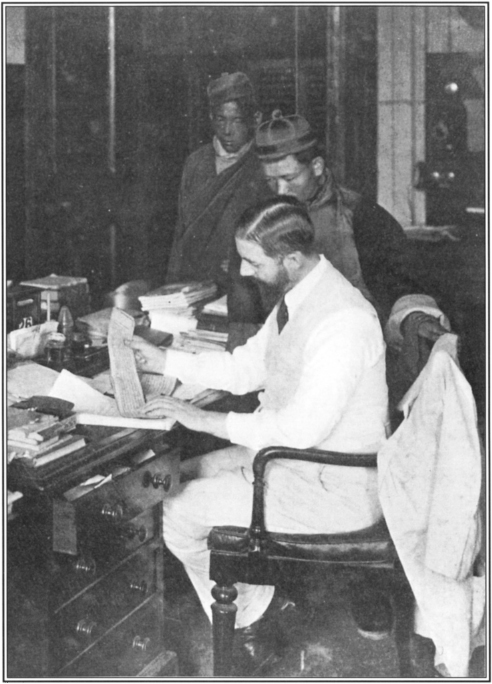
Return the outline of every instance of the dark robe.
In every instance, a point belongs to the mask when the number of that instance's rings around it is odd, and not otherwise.
[[[190,155],[186,161],[182,177],[179,201],[179,214],[166,277],[166,282],[212,279],[225,289],[227,277],[220,265],[235,252],[234,234],[237,220],[245,210],[270,195],[261,167],[254,153],[250,150],[233,165],[217,175],[215,164],[215,152],[212,144],[206,144]],[[243,298],[255,307],[260,305],[253,290]],[[250,280],[241,279],[237,286],[238,292],[249,291]]]

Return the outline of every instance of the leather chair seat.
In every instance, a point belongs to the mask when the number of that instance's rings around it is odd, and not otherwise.
[[[267,532],[262,539],[261,555],[273,559],[277,558],[286,560],[309,561],[326,563],[361,564],[375,565],[379,567],[392,567],[397,557],[385,521],[382,520],[371,526],[357,531],[332,534],[287,534]],[[249,529],[231,526],[221,526],[212,528],[207,544],[214,554],[237,556],[248,556],[251,552],[249,548]]]

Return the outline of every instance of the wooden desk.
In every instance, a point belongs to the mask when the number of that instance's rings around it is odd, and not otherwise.
[[[40,476],[15,464],[8,471],[9,487],[23,491],[24,499],[17,515],[8,525],[7,555],[8,587],[8,648],[7,671],[9,677],[22,678],[37,677],[99,677],[172,676],[178,674],[172,636],[177,626],[175,618],[165,610],[162,526],[162,500],[173,492],[179,482],[179,449],[168,441],[168,433],[143,430],[121,430],[88,427],[83,429],[89,443],[71,464],[63,458]],[[31,609],[37,616],[28,630],[29,656],[21,659],[18,652],[26,638],[25,616],[21,611]],[[74,488],[94,475],[113,476],[99,488]],[[79,495],[71,501],[67,500],[68,491]]]
[[[8,611],[7,676],[17,678],[61,677],[66,678],[158,676],[178,675],[176,652],[179,648],[180,623],[166,597],[177,561],[165,553],[162,531],[162,500],[173,493],[179,482],[179,460],[224,446],[225,441],[178,427],[168,432],[87,426],[78,426],[76,430],[86,436],[87,444],[83,449],[36,469],[15,461],[8,466],[8,488],[24,493],[16,514],[7,527]],[[221,410],[252,411],[257,405],[256,396],[235,398],[223,393],[207,393],[199,405]],[[82,483],[96,476],[108,478],[100,487],[81,487]]]

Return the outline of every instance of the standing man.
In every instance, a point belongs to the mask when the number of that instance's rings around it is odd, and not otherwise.
[[[164,536],[168,548],[182,561],[207,614],[211,618],[211,587],[207,536],[214,525],[250,525],[252,505],[252,460],[259,449],[272,445],[354,452],[376,451],[386,438],[387,394],[385,379],[385,347],[378,317],[372,305],[315,249],[315,232],[305,208],[293,198],[273,198],[245,212],[236,229],[236,246],[241,259],[241,274],[256,279],[284,294],[258,333],[233,352],[190,354],[161,350],[136,337],[131,342],[141,368],[238,394],[260,390],[260,408],[251,414],[209,412],[169,397],[150,401],[142,412],[148,417],[171,416],[190,429],[229,439],[232,447],[184,462],[183,469],[187,477],[195,478],[183,485],[177,495],[165,501]],[[356,530],[375,523],[381,516],[374,469],[355,469],[279,460],[269,469],[265,520],[272,531],[320,533]],[[274,587],[238,585],[237,639],[252,659],[258,653],[255,642],[259,634],[276,634],[271,626],[265,629],[266,611],[273,598]]]
[[[260,164],[252,148],[255,128],[261,120],[253,87],[248,77],[242,72],[232,74],[224,73],[217,79],[210,82],[207,89],[211,123],[214,134],[213,140],[192,153],[185,162],[180,189],[177,223],[166,278],[168,283],[190,280],[212,279],[225,289],[227,280],[225,263],[230,259],[230,250],[234,248],[234,227],[243,211],[271,194],[264,178]],[[236,272],[234,287],[237,304],[246,312],[246,321],[254,317],[255,311],[262,308],[258,290]]]
[[[256,151],[268,184],[274,193],[281,196],[293,196],[305,204],[315,230],[315,249],[327,258],[375,307],[385,328],[385,337],[388,344],[398,350],[402,347],[404,327],[410,325],[431,340],[436,340],[449,324],[432,297],[425,295],[410,276],[405,258],[405,234],[396,220],[378,204],[364,198],[356,192],[338,186],[321,153],[318,141],[308,122],[301,115],[284,116],[277,109],[271,120],[259,126],[255,138]],[[229,315],[232,321],[245,321],[253,307],[235,306],[235,290],[237,279],[234,275],[239,269],[238,259],[231,263],[231,281],[229,289]]]

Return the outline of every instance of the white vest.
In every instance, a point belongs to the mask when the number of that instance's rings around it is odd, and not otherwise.
[[[321,319],[335,318],[341,313],[354,310],[364,317],[373,317],[379,329],[379,340],[371,340],[373,363],[369,363],[356,388],[345,407],[342,417],[326,437],[312,447],[349,453],[376,452],[386,438],[387,404],[387,389],[385,379],[385,345],[376,312],[360,291],[351,284],[328,262],[325,274],[290,318],[279,336],[276,324],[276,307],[267,322],[271,334],[266,358],[267,378],[264,394],[260,395],[261,409],[279,410],[287,404],[296,391],[301,379],[305,348]],[[321,486],[329,496],[334,508],[327,513],[331,525],[342,512],[346,529],[356,529],[373,523],[382,516],[377,494],[377,475],[375,469],[313,464],[298,461],[278,460],[270,468],[267,485],[289,497],[289,473],[294,470],[297,477],[312,484],[314,488]],[[320,509],[315,509],[312,516],[320,516]]]
[[[271,336],[266,357],[267,381],[264,393],[260,396],[262,408],[278,410],[287,405],[296,391],[301,378],[305,347],[321,319],[328,318],[349,310],[358,310],[362,316],[370,316],[377,320],[377,315],[373,307],[356,288],[351,285],[337,270],[327,263],[327,271],[286,325],[279,336],[275,323],[276,308],[272,314]],[[327,438],[315,446],[319,448],[346,451],[368,451],[384,440],[385,434],[381,427],[385,419],[387,394],[384,376],[384,345],[382,331],[380,336],[381,350],[380,359],[375,366],[367,368],[339,423]],[[376,406],[368,404],[364,399],[369,386],[373,395],[375,383],[380,385],[381,402]],[[361,428],[360,434],[354,434],[354,413],[358,415],[355,421]]]

